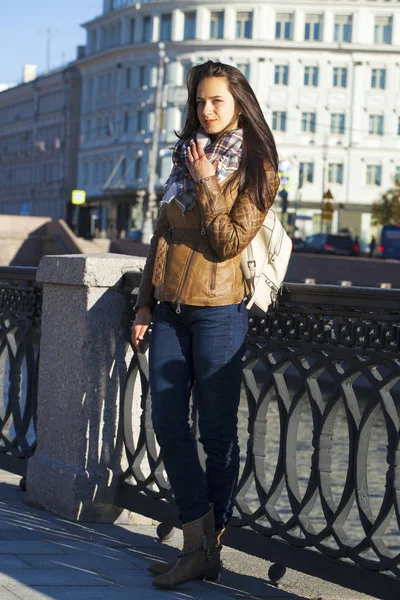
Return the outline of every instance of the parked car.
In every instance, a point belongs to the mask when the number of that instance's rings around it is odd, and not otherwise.
[[[400,259],[400,224],[398,225],[386,225],[382,227],[380,234],[380,239],[378,247],[378,256],[382,258],[391,258]]]
[[[306,248],[306,244],[305,240],[299,237],[293,237],[291,238],[292,244],[292,250],[295,251],[304,251]]]
[[[321,254],[339,255],[350,256],[355,256],[359,254],[359,247],[350,235],[344,234],[337,234],[319,233],[307,237],[305,241],[306,243],[306,247],[305,251]]]
[[[142,237],[142,232],[143,231],[139,230],[132,229],[126,233],[125,238],[128,238],[133,240],[134,241],[141,241]]]

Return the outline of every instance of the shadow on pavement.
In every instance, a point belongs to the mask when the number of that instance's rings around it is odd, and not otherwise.
[[[218,600],[218,598],[304,598],[269,584],[267,578],[267,563],[263,562],[262,572],[254,558],[229,549],[224,549],[224,561],[226,566],[223,570],[220,582],[191,582],[173,591],[160,591],[151,586],[152,576],[147,571],[148,563],[157,560],[172,560],[181,541],[181,533],[176,533],[168,544],[159,542],[155,526],[138,526],[69,522],[25,502],[26,496],[17,486],[18,478],[0,471],[4,476],[0,486],[0,534],[2,541],[0,548],[0,599],[5,587],[18,598],[67,600],[113,600],[138,599],[143,600],[156,598],[171,599],[186,598]],[[239,573],[234,570],[235,562],[250,573],[256,573],[261,576]]]

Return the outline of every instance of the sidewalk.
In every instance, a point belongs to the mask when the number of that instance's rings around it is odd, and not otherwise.
[[[161,544],[158,540],[155,527],[75,523],[68,522],[46,512],[32,508],[25,503],[26,494],[19,489],[19,477],[0,470],[0,600],[191,600],[266,599],[361,600],[369,597],[290,570],[279,588],[268,583],[267,572],[270,563],[227,548],[223,550],[224,569],[219,583],[191,582],[172,591],[158,590],[151,586],[152,577],[147,571],[148,564],[155,560],[171,560],[181,542],[181,533],[177,532],[168,544]]]

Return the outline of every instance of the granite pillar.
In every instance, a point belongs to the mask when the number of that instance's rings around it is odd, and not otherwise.
[[[128,519],[128,511],[123,511],[114,504],[116,487],[123,468],[124,453],[120,409],[121,395],[127,370],[127,331],[131,317],[127,297],[122,288],[122,275],[129,270],[137,271],[143,267],[145,259],[115,254],[44,256],[39,264],[37,280],[43,283],[43,300],[41,350],[38,385],[37,444],[36,452],[28,462],[27,485],[29,501],[70,520],[114,522]]]

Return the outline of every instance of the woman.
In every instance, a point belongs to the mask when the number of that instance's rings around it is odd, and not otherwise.
[[[164,465],[176,500],[183,531],[184,545],[175,562],[150,565],[149,570],[160,575],[152,581],[156,587],[169,588],[197,578],[218,579],[221,568],[221,536],[231,516],[239,470],[239,449],[237,433],[237,415],[240,396],[241,366],[248,323],[244,282],[240,266],[240,254],[256,235],[275,196],[279,184],[275,143],[253,91],[242,73],[234,67],[209,61],[192,69],[188,77],[187,120],[173,152],[174,167],[167,183],[138,294],[136,319],[132,327],[132,341],[139,350],[149,324],[153,321],[149,354],[149,368],[153,426],[162,454]],[[200,439],[206,454],[206,474],[202,471],[188,422],[190,393],[194,383],[198,410]]]

